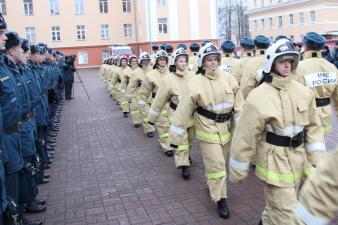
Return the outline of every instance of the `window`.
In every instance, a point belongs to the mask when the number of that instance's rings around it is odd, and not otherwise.
[[[25,27],[25,34],[26,38],[30,41],[28,42],[35,43],[36,41],[36,36],[35,27]]]
[[[32,0],[23,0],[24,6],[24,15],[33,15],[33,4]]]
[[[261,6],[264,7],[264,0],[261,0]]]
[[[280,16],[278,18],[278,27],[282,27],[283,25],[283,18],[284,17]]]
[[[123,12],[131,12],[131,0],[122,0]]]
[[[127,38],[131,38],[132,36],[132,24],[124,24],[124,37]]]
[[[100,31],[101,35],[101,39],[109,39],[109,25],[107,24],[103,24],[99,27],[101,27]]]
[[[160,5],[167,5],[167,0],[157,0],[157,4]]]
[[[0,0],[0,11],[3,15],[7,15],[6,8],[6,4],[5,0]]]
[[[300,24],[304,24],[304,13],[302,12],[300,13],[299,14],[299,22]]]
[[[74,10],[76,15],[80,15],[84,13],[84,4],[83,0],[75,0],[74,5],[74,9],[76,10]]]
[[[77,40],[85,40],[85,26],[83,25],[77,25]]]
[[[78,51],[78,63],[81,64],[88,64],[88,52],[84,51],[80,51],[79,53]]]
[[[100,13],[108,13],[108,1],[106,0],[99,0],[99,5]]]
[[[293,14],[289,14],[289,25],[293,25],[294,23],[294,19]]]
[[[257,0],[254,0],[253,4],[253,8],[256,8],[257,6]]]
[[[60,13],[59,0],[49,0],[50,12],[51,15],[59,15]]]
[[[58,26],[52,26],[52,40],[55,41],[60,41],[61,39],[60,27]]]
[[[261,28],[264,29],[265,29],[265,20],[263,19],[261,19]]]
[[[110,53],[109,50],[104,50],[102,53],[102,62],[110,57]]]
[[[254,22],[253,25],[253,30],[257,30],[257,20],[252,21]]]
[[[167,18],[158,18],[158,33],[160,34],[164,34],[168,33],[167,26]]]
[[[269,28],[272,28],[273,26],[273,18],[269,18]]]
[[[310,11],[310,23],[315,23],[315,11]]]

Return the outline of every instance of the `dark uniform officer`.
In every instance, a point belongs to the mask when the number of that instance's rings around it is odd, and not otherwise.
[[[66,57],[65,63],[63,67],[63,79],[65,87],[65,99],[68,100],[73,99],[71,95],[72,93],[72,89],[74,81],[74,73],[76,70],[75,66],[74,65],[74,58],[71,56],[67,56],[69,57]]]
[[[187,48],[186,44],[182,43],[180,43],[179,45],[178,43],[177,49],[182,48],[185,50],[187,50]]]
[[[221,62],[220,70],[224,72],[232,74],[231,73],[232,69],[237,62],[238,62],[237,58],[234,58],[233,54],[235,49],[235,45],[232,41],[228,40],[226,41],[224,41],[221,46],[223,53],[223,54]]]

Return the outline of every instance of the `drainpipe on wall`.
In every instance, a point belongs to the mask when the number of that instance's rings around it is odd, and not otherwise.
[[[138,35],[138,22],[137,15],[136,10],[137,12],[136,5],[136,0],[133,0],[134,17],[135,29],[135,40],[136,44],[137,54],[138,55],[140,54],[139,50]]]

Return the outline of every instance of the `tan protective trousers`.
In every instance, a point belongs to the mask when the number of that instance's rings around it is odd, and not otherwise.
[[[187,136],[188,144],[186,145],[182,145],[175,149],[175,162],[176,168],[179,168],[183,166],[190,166],[190,162],[189,157],[193,139],[195,135],[195,126],[193,126],[188,128],[187,129]]]
[[[132,120],[132,124],[134,125],[137,124],[141,124],[142,122],[142,118],[140,114],[140,112],[137,101],[137,97],[133,97],[131,102],[130,105],[130,112]]]
[[[126,94],[121,91],[120,92],[120,102],[121,108],[123,113],[128,112],[130,112],[129,105],[129,103],[125,95]]]
[[[264,183],[264,193],[266,205],[262,215],[262,219],[263,225],[273,225],[290,224],[286,221],[292,221],[294,216],[293,211],[297,202],[298,188],[296,187],[279,187]]]
[[[214,202],[218,202],[222,198],[227,198],[227,194],[226,179],[227,175],[226,170],[226,164],[228,160],[228,157],[230,149],[230,142],[224,145],[211,143],[200,141],[200,145],[205,171],[205,177],[207,185],[208,185],[211,198]]]
[[[148,115],[150,106],[148,104],[140,105],[138,102],[139,112],[142,119],[142,126],[143,124],[144,133],[154,132],[155,131],[155,127],[152,125],[148,123]],[[141,100],[138,96],[137,101],[139,102]]]
[[[173,148],[171,148],[169,142],[168,144],[169,130],[170,126],[170,122],[167,111],[166,109],[163,109],[158,119],[155,124],[155,126],[159,136],[159,142],[163,151],[165,152],[171,150],[173,150]]]

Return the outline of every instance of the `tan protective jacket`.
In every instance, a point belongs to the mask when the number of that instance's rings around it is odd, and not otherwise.
[[[301,189],[299,201],[296,206],[294,211],[295,215],[295,221],[287,223],[293,225],[299,225],[303,224],[310,225],[323,225],[330,224],[330,220],[334,219],[338,210],[338,172],[338,153],[337,151],[332,154],[330,154],[328,158],[322,161],[316,170],[307,180]]]
[[[100,67],[99,75],[100,75],[101,80],[104,80],[104,78],[107,66],[109,65],[105,64],[102,64]]]
[[[228,73],[232,74],[232,70],[237,63],[238,63],[238,59],[235,58],[230,55],[232,54],[224,54],[221,61],[221,65],[219,69],[224,72],[227,73]]]
[[[148,121],[154,123],[155,123],[166,104],[170,101],[177,106],[178,105],[183,93],[187,86],[188,81],[196,74],[191,71],[185,70],[187,71],[181,72],[170,73],[168,76],[164,77],[160,84],[155,98],[151,106],[149,113]],[[175,110],[169,107],[169,117],[172,123],[173,114]],[[192,125],[191,123],[189,127]]]
[[[166,76],[170,74],[168,68],[166,67],[163,68],[159,67],[159,69],[155,69],[146,74],[144,81],[143,81],[139,91],[139,99],[140,99],[138,103],[141,105],[145,105],[148,101],[149,98],[152,97],[154,98],[158,90],[159,85],[163,78]]]
[[[251,58],[255,55],[254,54],[253,52],[247,52],[243,54],[236,64],[232,69],[232,73],[231,73],[236,79],[239,85],[240,85],[241,80],[244,66],[247,64],[248,60],[253,59]]]
[[[234,116],[237,117],[241,109],[243,102],[243,98],[236,80],[230,74],[221,72],[219,69],[215,71],[206,71],[205,75],[198,74],[189,80],[188,85],[174,115],[173,123],[170,128],[170,132],[169,139],[170,143],[178,146],[186,144],[186,131],[190,117],[193,114],[196,131],[196,137],[202,141],[224,145],[231,140],[231,133],[234,126],[234,120],[230,120],[222,123],[218,123],[199,114],[195,111],[197,107],[201,107],[206,110],[211,111],[218,114],[222,114],[234,111]]]
[[[242,72],[242,77],[240,82],[240,86],[244,99],[246,99],[248,95],[261,81],[263,77],[263,72],[262,74],[264,63],[264,58],[265,50],[261,49],[257,49],[255,57],[252,57],[244,66]]]
[[[126,95],[129,101],[130,101],[133,96],[137,95],[137,91],[138,91],[141,85],[145,78],[145,74],[151,70],[151,67],[149,66],[145,67],[147,68],[143,68],[139,67],[132,72],[130,81],[129,82],[127,89],[127,95]]]
[[[239,122],[234,133],[230,154],[229,169],[231,174],[230,178],[234,183],[243,180],[248,174],[250,162],[256,161],[256,173],[257,177],[266,183],[280,187],[293,187],[298,185],[304,175],[311,173],[314,169],[311,165],[316,165],[326,154],[323,131],[319,117],[316,109],[315,102],[314,93],[309,89],[300,84],[289,77],[285,78],[273,74],[273,79],[271,83],[264,83],[252,91],[248,97],[241,113]],[[287,136],[292,137],[306,129],[305,143],[296,148],[282,147],[270,144],[266,142],[266,135],[268,131],[281,136]]]
[[[125,93],[129,82],[131,78],[132,73],[135,69],[134,70],[128,66],[126,66],[128,67],[124,69],[122,74],[121,83],[121,90],[124,94]]]
[[[335,66],[323,58],[321,56],[320,52],[313,51],[309,51],[304,53],[304,60],[299,63],[298,70],[299,72],[298,81],[310,88],[315,92],[315,96],[317,99],[326,98],[331,98],[334,102],[337,112],[338,110],[338,85],[337,81],[338,77],[338,72]],[[325,133],[330,131],[331,127],[331,117],[332,113],[331,106],[327,105],[328,106],[317,107],[324,129]],[[313,55],[318,55],[314,57]]]
[[[199,53],[195,52],[190,56],[189,57],[189,70],[195,72],[197,72],[198,68],[198,54]]]

